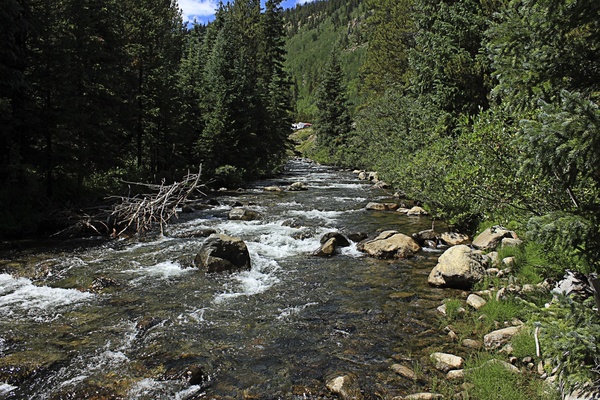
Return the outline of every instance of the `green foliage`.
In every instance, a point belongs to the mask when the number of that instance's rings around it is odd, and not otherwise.
[[[558,400],[557,394],[544,394],[543,397],[539,397],[543,390],[543,381],[537,380],[531,380],[526,376],[509,370],[501,363],[497,361],[490,355],[483,354],[467,362],[466,376],[465,381],[472,384],[468,386],[467,392],[468,398],[492,400],[521,399],[525,400],[533,398],[555,399]]]
[[[283,67],[285,55],[282,12],[279,0],[268,0],[263,14],[258,0],[235,1],[220,10],[216,21],[208,27],[195,27],[188,32],[183,29],[180,11],[176,2],[159,0],[91,1],[58,0],[49,2],[24,2],[4,1],[0,18],[3,27],[0,37],[0,170],[6,192],[0,197],[0,204],[13,214],[0,234],[19,232],[27,234],[34,230],[38,213],[29,210],[63,204],[67,200],[72,204],[107,195],[104,191],[114,188],[115,171],[125,172],[129,178],[146,181],[176,180],[203,161],[207,175],[225,164],[234,167],[236,172],[224,175],[263,176],[281,168],[287,153],[287,137],[290,132],[290,81]],[[37,200],[24,201],[19,196]]]
[[[560,297],[558,303],[554,303],[552,307],[537,315],[540,331],[540,338],[541,346],[544,357],[551,358],[554,364],[561,366],[562,377],[568,388],[596,379],[596,371],[600,358],[600,349],[598,345],[600,336],[600,320],[597,312],[593,310],[594,299],[590,298],[584,302],[579,302],[569,298]]]
[[[335,154],[335,150],[343,148],[348,134],[352,128],[347,103],[341,68],[336,50],[331,55],[328,63],[322,77],[316,96],[317,100],[316,104],[318,109],[317,119],[315,122],[315,131],[317,138],[317,146],[326,150],[332,162],[336,164]]]
[[[444,303],[446,307],[446,317],[448,321],[452,321],[456,320],[460,316],[463,311],[464,313],[463,302],[459,299],[453,298],[451,299],[447,299]]]
[[[536,347],[534,338],[533,334],[529,329],[523,328],[520,332],[513,337],[510,342],[512,349],[512,355],[520,359],[527,357],[532,357],[532,358],[536,356]]]
[[[214,173],[215,178],[215,183],[220,186],[228,187],[238,185],[243,182],[244,171],[239,169],[234,166],[228,165],[223,165],[218,167],[217,167]]]
[[[495,322],[503,323],[508,322],[515,318],[523,318],[527,315],[527,311],[524,309],[523,305],[511,299],[505,300],[498,300],[494,299],[489,299],[485,305],[480,309],[480,313],[486,316],[483,324],[484,326],[482,331],[486,332],[495,329]]]

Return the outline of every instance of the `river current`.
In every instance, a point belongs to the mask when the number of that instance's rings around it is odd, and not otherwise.
[[[325,386],[332,377],[353,373],[366,399],[384,399],[426,389],[395,374],[389,366],[400,361],[427,374],[427,354],[446,345],[435,312],[443,297],[442,291],[427,286],[427,276],[440,253],[423,251],[409,260],[375,260],[356,251],[356,242],[331,258],[313,257],[322,235],[328,232],[376,234],[380,230],[394,229],[407,234],[431,228],[431,220],[425,217],[408,217],[396,212],[367,211],[364,206],[371,201],[393,201],[390,193],[357,180],[356,175],[300,160],[292,160],[278,179],[260,182],[239,192],[224,193],[218,198],[221,205],[181,216],[166,235],[138,241],[101,241],[93,238],[64,248],[6,252],[0,260],[0,371],[5,382],[0,382],[0,398],[21,399],[323,399],[336,398]],[[205,238],[185,237],[204,228],[244,239],[251,254],[252,270],[229,274],[204,274],[191,264]],[[236,202],[259,212],[263,217],[257,221],[229,221],[226,214]],[[262,190],[269,185],[285,186],[301,180],[309,190],[274,192]],[[90,289],[97,280],[111,283],[98,292]]]

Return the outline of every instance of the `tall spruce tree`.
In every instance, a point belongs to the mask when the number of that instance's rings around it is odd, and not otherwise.
[[[258,83],[261,94],[262,113],[260,146],[256,155],[259,163],[259,168],[268,173],[280,167],[285,159],[289,144],[289,136],[291,129],[291,104],[290,79],[284,68],[285,58],[285,34],[283,26],[283,11],[280,5],[281,0],[267,0],[264,12],[261,17],[260,38],[258,53],[259,77]]]
[[[323,73],[322,79],[317,92],[317,100],[318,114],[316,122],[316,133],[318,146],[326,150],[329,156],[333,156],[337,148],[341,148],[345,141],[347,135],[351,130],[351,126],[352,122],[348,110],[342,71],[337,50],[334,50],[331,54],[326,67]]]

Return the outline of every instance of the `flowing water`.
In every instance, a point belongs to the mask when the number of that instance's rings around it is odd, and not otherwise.
[[[312,256],[322,234],[333,231],[374,234],[379,230],[394,229],[408,234],[432,227],[430,219],[404,216],[398,213],[366,211],[368,201],[390,201],[390,194],[357,180],[355,175],[299,160],[290,162],[285,173],[276,180],[260,182],[242,192],[225,194],[219,198],[221,206],[187,215],[171,227],[168,235],[142,241],[81,241],[67,250],[14,251],[4,257],[0,277],[0,370],[0,397],[15,399],[72,399],[87,398],[160,399],[276,399],[335,398],[325,387],[327,380],[341,374],[354,374],[365,398],[388,398],[416,390],[415,385],[391,371],[390,366],[399,360],[409,366],[427,369],[424,359],[433,347],[440,350],[444,345],[434,311],[442,299],[442,291],[427,287],[426,278],[440,253],[422,252],[412,259],[386,261],[366,257],[356,250],[356,242],[331,259]],[[244,239],[251,253],[252,269],[246,272],[206,275],[190,264],[205,238],[181,238],[192,232],[208,228]],[[228,221],[227,212],[236,201],[262,213],[261,221]],[[310,188],[306,191],[264,192],[266,185],[287,185],[300,180]],[[93,282],[102,279],[107,287],[99,291],[89,290]]]

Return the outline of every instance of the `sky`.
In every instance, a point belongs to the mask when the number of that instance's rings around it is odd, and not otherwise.
[[[184,22],[192,22],[196,20],[201,23],[205,23],[212,20],[214,16],[214,12],[217,7],[218,0],[178,0],[179,7],[182,9]],[[290,8],[294,7],[298,4],[303,4],[314,0],[285,0],[280,4],[285,8]],[[264,1],[262,1],[262,2],[264,6]]]

